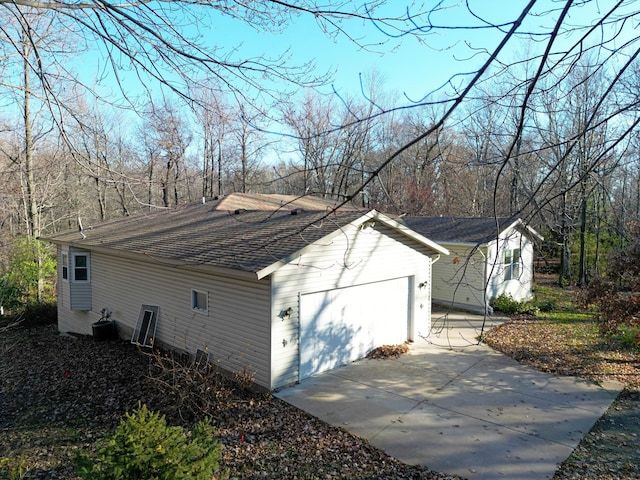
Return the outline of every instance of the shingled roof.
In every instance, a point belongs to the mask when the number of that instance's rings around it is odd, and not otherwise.
[[[73,230],[51,235],[42,239],[58,244],[63,244],[78,248],[123,255],[138,254],[149,260],[176,266],[205,266],[237,270],[255,273],[261,278],[269,273],[274,266],[313,243],[355,222],[361,223],[370,218],[378,219],[436,252],[447,254],[447,250],[391,219],[375,211],[365,212],[353,210],[273,210],[221,209],[218,202],[192,204],[178,208],[124,218],[85,228],[82,232]]]
[[[326,211],[253,211],[245,210],[237,211],[218,210],[216,203],[208,204],[194,204],[181,208],[134,216],[100,224],[85,229],[82,233],[76,230],[59,233],[43,238],[51,242],[68,244],[75,247],[90,249],[108,249],[115,252],[137,253],[160,262],[170,262],[179,265],[205,265],[252,272],[257,272],[363,216],[363,212],[351,211],[341,211],[330,213]]]
[[[288,210],[299,209],[320,211],[333,209],[340,203],[335,200],[327,199],[307,195],[303,196],[278,194],[231,193],[231,194],[216,198],[213,202],[217,207],[217,209],[233,211],[237,209],[256,210]],[[340,207],[342,210],[351,209],[355,209],[349,204]]]
[[[496,238],[497,234],[512,226],[522,222],[516,217],[482,217],[478,218],[470,217],[404,217],[400,219],[410,228],[434,241],[439,242],[467,243],[479,245],[487,243]]]

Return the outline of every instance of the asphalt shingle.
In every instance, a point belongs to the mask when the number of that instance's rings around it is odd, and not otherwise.
[[[77,229],[47,236],[44,240],[72,245],[79,248],[96,248],[140,254],[162,261],[178,262],[187,265],[207,265],[256,272],[296,252],[311,243],[360,218],[364,213],[351,210],[332,212],[328,210],[319,211],[255,210],[228,211],[219,209],[217,203],[207,204],[194,204],[180,208],[133,216],[85,228],[81,234]]]

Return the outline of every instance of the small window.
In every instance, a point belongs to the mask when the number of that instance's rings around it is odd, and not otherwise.
[[[202,313],[208,313],[208,293],[206,292],[195,290],[191,290],[191,306],[192,310]]]
[[[514,249],[510,250],[506,250],[504,258],[505,280],[509,280],[518,279],[520,276],[520,263],[521,253],[520,249]]]
[[[137,323],[132,336],[131,343],[146,347],[152,348],[154,344],[159,306],[143,305],[142,304]]]
[[[90,277],[89,272],[89,253],[74,253],[72,259],[73,257],[73,281],[78,282],[89,282]]]
[[[62,257],[62,277],[64,280],[68,280],[69,259],[68,254],[63,252]]]

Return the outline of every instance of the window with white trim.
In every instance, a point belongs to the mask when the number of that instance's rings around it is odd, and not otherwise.
[[[191,309],[199,313],[206,314],[208,313],[208,292],[192,289],[191,292]]]
[[[72,253],[72,282],[84,282],[88,283],[90,280],[90,257],[89,253]]]
[[[62,272],[62,279],[64,280],[68,280],[69,262],[69,257],[68,253],[62,253],[62,260],[61,264]]]
[[[520,278],[521,266],[521,251],[518,247],[517,249],[513,249],[505,250],[504,259],[504,276],[505,280],[511,280]]]

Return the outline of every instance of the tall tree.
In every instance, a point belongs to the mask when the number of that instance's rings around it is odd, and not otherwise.
[[[148,119],[143,128],[149,133],[153,142],[158,154],[164,166],[163,172],[158,172],[161,191],[162,206],[167,207],[180,204],[180,191],[185,165],[185,155],[192,138],[185,120],[174,104],[165,100],[162,104],[158,105],[151,103],[148,112]],[[155,156],[152,161],[155,163]]]

